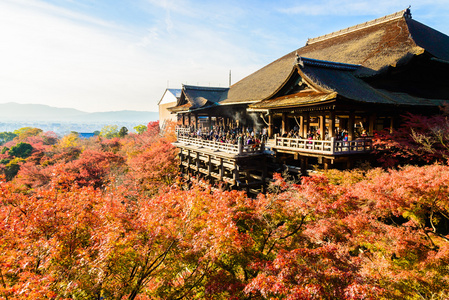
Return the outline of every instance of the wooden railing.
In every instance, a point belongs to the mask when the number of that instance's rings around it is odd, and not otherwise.
[[[188,134],[191,132],[191,128],[189,127],[177,127],[176,130],[176,135],[178,136]]]
[[[291,138],[275,137],[274,147],[280,147],[287,150],[291,150],[300,152],[317,153],[315,154],[337,155],[363,153],[370,152],[372,149],[372,139],[362,139],[351,141],[338,141],[333,138],[330,140],[315,140],[303,139]]]
[[[270,140],[267,144],[271,144],[271,147],[298,152],[319,154],[328,155],[342,155],[362,153],[367,153],[372,151],[372,140],[368,138],[364,139],[359,139],[351,141],[341,141],[331,137],[331,140],[315,140],[292,138],[275,137],[274,140]],[[265,147],[264,143],[245,145],[240,139],[238,144],[225,143],[188,136],[188,134],[183,134],[180,130],[178,132],[177,142],[187,145],[218,151],[235,154],[246,154],[259,153],[265,151]],[[190,133],[190,128],[180,128],[186,133]]]
[[[237,154],[241,155],[242,154],[253,154],[263,152],[264,148],[264,143],[244,145],[240,139],[238,143],[239,144],[235,144],[219,142],[186,136],[178,135],[177,142],[182,144],[194,146],[199,148],[203,148],[210,149],[214,151],[221,151],[229,153]]]

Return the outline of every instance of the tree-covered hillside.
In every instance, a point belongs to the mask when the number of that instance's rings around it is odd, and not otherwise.
[[[449,167],[442,155],[436,155],[439,162],[418,166],[409,165],[397,168],[342,171],[330,171],[294,181],[277,173],[267,194],[250,199],[244,192],[215,189],[203,182],[187,183],[177,176],[176,148],[171,145],[175,137],[168,131],[162,135],[157,123],[151,123],[138,134],[125,134],[121,137],[80,139],[75,133],[59,139],[51,133],[25,129],[3,145],[0,157],[0,275],[0,299],[339,299],[448,299],[449,292]],[[382,154],[400,152],[399,148],[385,147],[384,139]],[[414,151],[424,151],[420,142],[416,139]]]

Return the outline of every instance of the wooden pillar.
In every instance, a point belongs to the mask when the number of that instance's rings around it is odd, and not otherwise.
[[[269,114],[268,117],[268,137],[271,138],[273,137],[274,131],[273,117],[272,114]]]
[[[308,159],[307,157],[301,157],[301,174],[302,176],[306,176],[307,175]]]
[[[329,114],[329,138],[335,137],[335,111],[330,111]]]
[[[352,169],[354,165],[354,163],[351,157],[348,157],[348,160],[346,162],[346,169]]]
[[[196,114],[194,115],[195,121],[195,129],[198,130],[199,126],[199,118],[198,114]]]
[[[302,114],[300,117],[299,127],[300,125],[299,131],[299,135],[303,138],[305,138],[303,130],[304,128],[304,117]]]
[[[250,185],[249,187],[250,179],[250,171],[248,170],[247,169],[245,173],[246,177],[246,185],[247,183],[246,189],[246,193],[249,194],[250,190]]]
[[[369,117],[369,130],[368,128],[369,134],[370,136],[374,135],[376,121],[377,115],[376,117],[376,113],[372,113]]]
[[[187,165],[187,172],[190,179],[191,165],[191,152],[192,151],[188,150]]]
[[[264,193],[266,192],[266,185],[267,169],[266,157],[264,154],[263,159],[263,166],[262,177],[262,181],[261,192]]]
[[[234,172],[233,176],[234,186],[237,186],[239,179],[239,173],[238,166],[235,160],[234,162],[234,167],[233,174]]]
[[[223,181],[224,173],[224,171],[223,158],[220,158],[219,174],[220,180],[221,181]]]
[[[208,114],[208,134],[210,132],[212,125],[212,119],[210,118],[212,118],[210,114]]]
[[[288,120],[287,113],[282,113],[282,134],[284,133],[288,133],[289,131]]]
[[[243,143],[242,138],[238,138],[238,154],[241,155],[243,154]]]
[[[208,179],[211,179],[212,178],[211,174],[212,176],[211,172],[212,174],[212,168],[211,155],[208,155]]]
[[[391,116],[390,119],[390,133],[393,133],[394,129],[394,116]]]
[[[307,138],[308,130],[309,132],[309,125],[310,117],[309,112],[305,112],[303,118],[303,123],[302,136],[303,138]]]
[[[324,171],[327,172],[329,167],[329,159],[325,158],[324,159]]]
[[[325,136],[325,115],[324,113],[319,116],[319,121],[320,137],[321,135],[320,139],[322,140],[326,139],[324,138]]]
[[[181,172],[184,170],[183,163],[183,148],[180,148],[179,158],[180,160],[180,164],[179,164]]]
[[[200,169],[199,171],[200,167],[200,163],[199,154],[200,156],[199,152],[196,152],[196,164],[197,174],[200,174]]]
[[[349,113],[348,126],[348,140],[350,141],[354,140],[354,131],[355,119],[355,115],[354,111],[350,111]]]
[[[189,112],[188,117],[188,126],[191,127],[192,126],[191,123],[191,115]]]

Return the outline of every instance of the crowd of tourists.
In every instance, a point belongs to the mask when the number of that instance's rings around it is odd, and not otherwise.
[[[184,136],[224,143],[237,144],[240,139],[243,144],[249,145],[250,144],[258,144],[267,141],[268,135],[267,127],[265,127],[260,131],[254,130],[250,128],[243,129],[242,127],[226,128],[222,126],[214,125],[209,129],[205,127],[196,129],[193,127],[186,127],[178,132],[179,135]],[[325,130],[324,135],[322,135],[319,128],[315,130],[309,130],[304,136],[300,136],[299,129],[296,125],[292,130],[285,132],[280,136],[284,138],[306,139],[311,140],[331,140],[327,129]],[[348,141],[348,130],[336,128],[334,136],[336,140]],[[366,129],[356,136],[363,137],[367,136]]]
[[[327,127],[323,136],[321,133],[319,128],[315,130],[310,130],[303,136],[300,135],[297,125],[296,127],[288,132],[284,132],[281,137],[288,138],[302,139],[315,140],[330,140],[329,131],[328,133]],[[342,129],[336,128],[334,134],[335,139],[341,141],[348,141],[348,132],[346,129]],[[367,131],[362,128],[361,132],[355,132],[355,137],[367,137]]]
[[[192,138],[196,138],[218,142],[232,144],[238,144],[238,141],[241,140],[243,144],[247,145],[254,144],[258,144],[267,139],[267,131],[265,127],[261,132],[248,128],[244,129],[240,127],[231,128],[227,128],[220,126],[214,125],[216,126],[212,126],[210,130],[207,128],[200,128],[196,129],[191,127],[189,131],[179,131],[179,135],[183,136],[187,136]]]

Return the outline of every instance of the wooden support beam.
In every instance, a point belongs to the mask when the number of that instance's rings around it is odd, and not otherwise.
[[[330,111],[329,116],[329,137],[335,137],[335,111]]]
[[[299,135],[303,138],[305,138],[303,130],[304,128],[304,117],[302,114],[300,117],[299,127],[300,125],[299,131]]]
[[[287,113],[282,113],[282,134],[287,133],[289,132],[289,128]]]
[[[354,140],[355,136],[354,135],[355,117],[355,115],[354,111],[350,111],[349,113],[348,126],[348,140],[350,141]]]
[[[198,130],[199,126],[198,128],[199,124],[199,118],[198,114],[196,114],[194,115],[195,121],[195,129]]]
[[[324,171],[327,172],[329,167],[329,159],[325,158],[324,161]]]
[[[190,180],[191,166],[191,150],[188,150],[187,165],[187,171],[188,177]]]
[[[274,128],[273,117],[271,113],[268,116],[268,137],[271,138],[273,137],[274,132]]]
[[[301,134],[303,138],[307,138],[307,136],[309,129],[309,125],[310,117],[309,112],[305,112],[303,116],[303,123],[302,134]]]
[[[394,129],[394,116],[391,116],[390,119],[390,133],[393,133]]]
[[[376,113],[372,113],[369,117],[369,134],[370,136],[374,135],[374,131],[377,129],[375,128],[376,120],[377,116]]]
[[[263,164],[262,177],[261,181],[262,180],[261,192],[264,193],[266,192],[266,185],[267,171],[267,167],[266,156],[263,156]]]
[[[211,159],[211,155],[208,155],[208,178],[211,179],[212,165]]]
[[[306,176],[307,174],[308,162],[308,158],[303,156],[302,158],[301,156],[301,174],[302,176]]]
[[[233,176],[233,182],[234,186],[237,186],[237,182],[239,181],[239,167],[236,161],[234,161]]]
[[[325,132],[325,115],[324,113],[322,114],[317,118],[319,118],[319,122],[320,138],[322,140],[324,140]]]
[[[220,158],[219,173],[219,177],[221,182],[223,180],[224,172],[223,158]]]
[[[196,152],[196,168],[198,175],[199,173],[200,163],[199,152]]]
[[[246,182],[247,186],[246,189],[246,193],[249,194],[249,190],[250,190],[249,186],[251,178],[250,175],[250,171],[248,170],[247,169],[245,173],[246,177]]]
[[[184,157],[183,152],[183,148],[180,148],[179,159],[180,157],[180,166],[179,164],[181,172],[183,171],[183,155]]]

